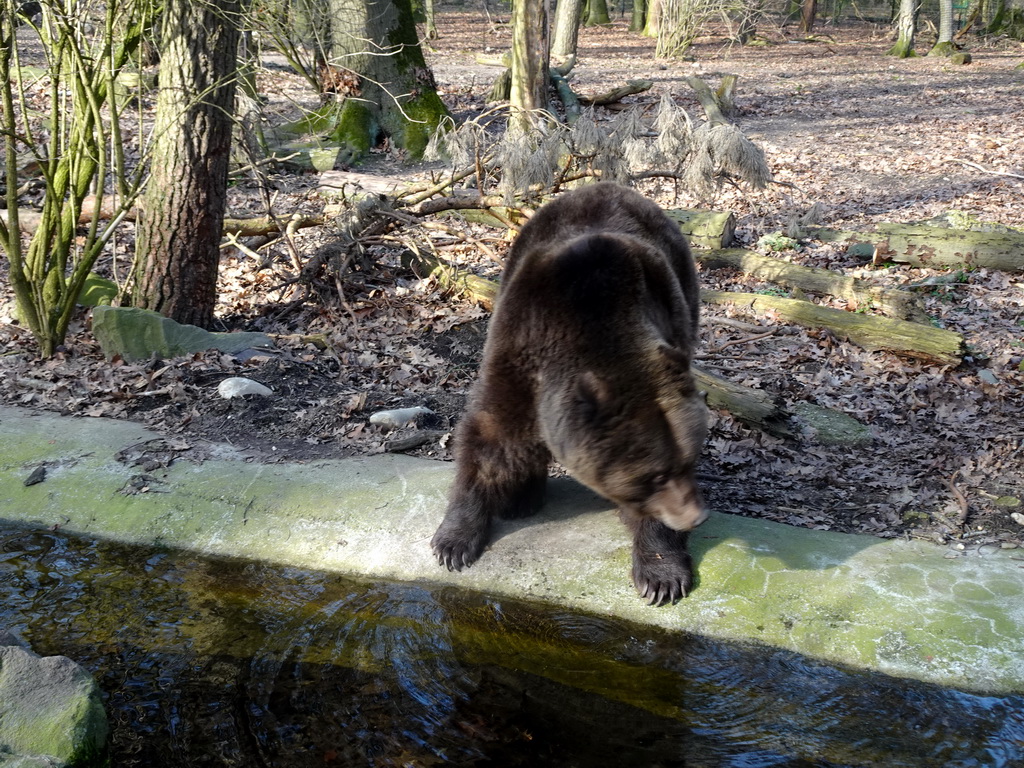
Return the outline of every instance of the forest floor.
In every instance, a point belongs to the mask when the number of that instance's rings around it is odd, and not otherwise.
[[[88,311],[77,318],[63,350],[51,361],[35,358],[30,335],[12,320],[6,266],[0,263],[0,397],[4,402],[85,415],[136,419],[173,436],[181,456],[200,455],[204,442],[231,442],[265,461],[308,461],[384,451],[393,437],[367,421],[381,408],[424,405],[437,414],[419,426],[441,435],[410,452],[439,460],[450,460],[450,435],[473,380],[486,327],[484,310],[400,266],[403,238],[486,277],[497,277],[510,239],[505,231],[467,224],[446,229],[394,232],[371,245],[368,260],[318,284],[306,301],[294,268],[336,238],[330,226],[304,230],[261,249],[259,260],[232,247],[223,250],[218,318],[223,330],[257,330],[280,335],[278,351],[244,360],[216,353],[142,363],[105,360],[89,331]],[[700,473],[706,501],[715,510],[825,530],[918,537],[949,544],[952,552],[1024,547],[1024,527],[1011,516],[1024,508],[1024,275],[970,268],[925,289],[919,296],[935,324],[964,334],[970,353],[960,366],[940,366],[860,348],[826,333],[787,325],[774,316],[733,307],[705,306],[700,364],[728,379],[769,392],[791,406],[805,401],[841,411],[869,426],[873,441],[856,447],[823,445],[811,433],[780,439],[747,427],[716,411]],[[712,200],[696,200],[669,181],[644,181],[639,189],[668,207],[711,207],[736,213],[740,244],[749,248],[820,203],[824,225],[864,230],[882,222],[922,222],[954,209],[1004,225],[1024,227],[1024,74],[1012,68],[1024,58],[1024,47],[1012,41],[969,40],[974,63],[957,67],[942,59],[896,60],[882,55],[891,43],[885,25],[822,26],[813,40],[797,40],[795,29],[766,31],[772,45],[745,48],[730,44],[724,35],[699,40],[689,61],[658,61],[651,40],[629,32],[623,20],[608,27],[583,29],[572,83],[577,92],[596,93],[638,78],[654,80],[654,88],[626,101],[652,108],[667,92],[697,120],[703,113],[683,78],[696,73],[715,85],[723,72],[739,74],[737,125],[762,147],[778,184],[758,192],[725,188]],[[509,46],[509,30],[474,11],[441,11],[440,36],[426,51],[443,99],[459,120],[479,115],[497,70],[475,63],[477,53],[499,54]],[[896,288],[949,273],[898,265],[870,267],[839,246],[811,241],[780,256]],[[318,102],[296,76],[277,66],[259,74],[270,123],[288,121]],[[271,174],[272,206],[277,216],[323,211],[316,174]],[[234,374],[248,376],[273,388],[274,396],[257,402],[219,399],[215,386]],[[703,272],[704,287],[779,294],[779,287],[723,270]],[[230,190],[231,216],[266,214],[257,183],[240,177]],[[359,171],[414,178],[430,171],[381,153]],[[121,264],[131,259],[131,231],[116,243]],[[300,334],[323,334],[326,350],[303,342]],[[820,296],[817,301],[846,309],[846,303]]]

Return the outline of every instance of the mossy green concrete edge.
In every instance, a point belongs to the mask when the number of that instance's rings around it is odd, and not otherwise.
[[[0,519],[85,535],[338,572],[369,578],[448,584],[498,595],[556,603],[577,610],[722,639],[759,642],[839,664],[976,691],[1016,694],[1024,689],[1024,569],[1013,553],[999,550],[961,554],[930,544],[808,530],[717,513],[691,536],[700,581],[689,597],[673,607],[650,608],[637,598],[629,582],[629,539],[610,505],[569,481],[553,481],[545,509],[532,520],[501,523],[491,547],[472,569],[452,574],[436,566],[428,542],[443,514],[452,465],[392,455],[308,463],[260,464],[224,447],[199,463],[183,458],[158,473],[148,492],[128,495],[121,491],[138,471],[115,460],[119,450],[160,436],[130,422],[62,417],[0,407]],[[45,482],[26,487],[23,480],[40,464],[48,466]]]

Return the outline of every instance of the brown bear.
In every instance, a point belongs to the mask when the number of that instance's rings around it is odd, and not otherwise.
[[[449,570],[460,570],[476,561],[489,541],[492,519],[532,516],[542,504],[549,463],[553,457],[578,480],[617,505],[634,538],[632,580],[640,595],[656,606],[683,598],[693,584],[686,534],[706,518],[695,482],[695,468],[707,430],[707,408],[689,369],[697,340],[699,289],[693,258],[677,225],[655,204],[630,189],[609,183],[597,183],[563,194],[537,211],[523,228],[511,250],[484,349],[481,370],[455,437],[457,473],[446,514],[431,542],[436,557]]]

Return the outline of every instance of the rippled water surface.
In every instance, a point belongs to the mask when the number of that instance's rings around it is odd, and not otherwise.
[[[102,685],[112,729],[112,765],[121,766],[702,766],[1024,766],[1024,696],[986,697],[829,667],[790,653],[732,646],[455,590],[406,584],[355,582],[329,574],[71,539],[56,534],[0,529],[0,622],[42,654],[67,654],[91,671]]]

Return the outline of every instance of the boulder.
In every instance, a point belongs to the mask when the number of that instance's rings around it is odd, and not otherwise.
[[[65,656],[41,657],[19,645],[0,645],[0,766],[66,766],[70,768],[89,768],[108,765],[105,754],[108,727],[100,690],[89,673]],[[12,643],[17,641],[6,633],[0,633],[0,642]]]
[[[207,331],[196,326],[178,323],[153,311],[135,308],[97,306],[93,311],[92,330],[106,357],[110,359],[118,355],[129,361],[146,360],[154,356],[167,358],[215,349],[228,354],[236,354],[247,349],[273,347],[273,341],[266,334],[249,332],[220,333]]]

